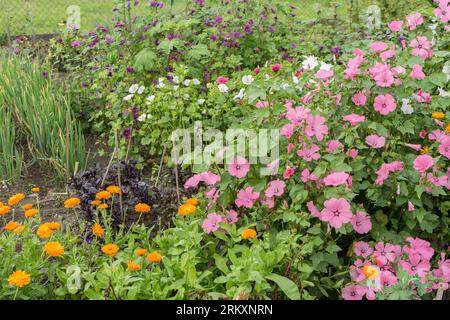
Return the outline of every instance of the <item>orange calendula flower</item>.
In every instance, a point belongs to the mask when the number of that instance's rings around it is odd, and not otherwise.
[[[69,209],[78,206],[81,202],[82,201],[78,198],[70,198],[64,201],[64,207]]]
[[[432,113],[432,118],[437,119],[441,119],[445,118],[445,114],[441,112],[436,112]]]
[[[429,147],[425,146],[421,148],[420,153],[420,154],[425,155],[423,154],[428,154],[429,152]]]
[[[0,201],[0,207],[3,207],[4,205],[4,203]]]
[[[448,133],[450,133],[450,122],[446,127],[445,131]]]
[[[39,226],[37,231],[37,235],[41,238],[45,239],[46,238],[50,238],[54,231],[60,228],[60,223],[54,222],[48,222],[50,223],[45,223]]]
[[[19,203],[24,199],[25,199],[25,194],[21,193],[11,196],[8,200],[8,204],[9,206],[13,206]]]
[[[145,255],[147,252],[147,250],[142,248],[140,248],[136,250],[135,253],[136,255],[141,256]]]
[[[20,288],[27,285],[31,283],[30,275],[26,272],[22,270],[18,270],[13,273],[12,273],[8,279],[8,281],[9,285],[18,287]]]
[[[101,248],[101,251],[106,254],[113,257],[118,253],[119,249],[119,247],[115,244],[107,244]]]
[[[0,206],[0,216],[3,215],[5,215],[11,212],[11,208],[8,206]]]
[[[191,215],[195,213],[196,209],[196,207],[194,205],[190,204],[184,204],[179,207],[178,212],[179,215]]]
[[[101,191],[96,194],[96,198],[102,200],[110,199],[112,196],[112,194],[110,192],[106,191]]]
[[[366,278],[370,279],[374,279],[378,276],[379,272],[377,268],[373,266],[365,265],[367,266],[364,266],[362,271]]]
[[[32,189],[31,187],[31,192],[34,193],[39,193],[40,192],[40,188],[38,187],[33,187]]]
[[[137,271],[141,269],[141,266],[133,261],[128,261],[127,266],[128,270],[133,271]]]
[[[33,208],[33,204],[26,204],[21,207],[26,211],[29,210]]]
[[[121,188],[119,186],[111,185],[106,188],[106,191],[110,192],[112,194],[120,194],[121,192]]]
[[[255,230],[253,229],[247,229],[243,231],[242,231],[241,235],[243,239],[247,239],[256,237],[257,234]]]
[[[155,251],[156,252],[149,253],[146,258],[147,260],[147,261],[151,262],[155,262],[157,263],[161,262],[162,257],[159,253]]]
[[[143,203],[137,203],[134,208],[137,213],[149,213],[151,211],[151,207],[147,204]]]
[[[102,202],[99,200],[94,200],[89,203],[94,206],[99,206]]]
[[[198,203],[198,199],[193,197],[194,198],[190,198],[185,202],[188,204],[195,206],[197,206],[199,202]]]
[[[17,235],[21,235],[23,234],[25,230],[25,226],[19,224],[12,232],[16,234]]]
[[[38,214],[38,210],[36,209],[30,209],[24,212],[26,213],[24,214],[26,218],[30,218],[33,217]]]
[[[95,236],[101,238],[104,236],[105,232],[103,228],[100,224],[95,223],[92,227],[92,231]]]
[[[104,203],[101,204],[97,206],[99,209],[108,209],[109,208],[108,204]]]
[[[21,225],[19,224],[18,223],[14,221],[11,221],[5,225],[4,228],[5,230],[9,231],[13,231],[18,227]]]
[[[48,242],[43,248],[44,252],[46,253],[50,256],[55,257],[62,256],[60,255],[64,254],[64,247],[58,242]]]

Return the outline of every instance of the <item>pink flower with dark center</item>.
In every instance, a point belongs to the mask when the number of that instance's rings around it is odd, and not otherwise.
[[[250,169],[250,165],[246,159],[240,156],[237,156],[228,166],[228,168],[229,174],[233,176],[238,178],[242,178],[246,176]]]
[[[314,143],[311,147],[311,148],[306,147],[308,146],[303,146],[305,147],[297,152],[297,153],[299,157],[303,158],[304,161],[309,162],[314,161],[312,160],[317,160],[321,157],[319,153],[318,152],[320,148],[316,145]]]
[[[265,192],[265,196],[268,198],[272,198],[276,196],[280,196],[283,195],[285,186],[285,182],[281,180],[275,180],[270,182],[269,181],[268,187]]]
[[[432,258],[434,254],[434,250],[431,246],[430,242],[424,240],[417,237],[415,238],[409,237],[405,240],[410,244],[408,248],[408,246],[404,246],[403,251],[408,254],[411,255],[419,255],[421,259],[428,260]]]
[[[439,7],[434,10],[434,15],[435,13],[436,17],[440,18],[442,23],[448,23],[450,20],[450,6],[448,0],[442,0],[440,1],[439,2]]]
[[[347,173],[343,172],[334,172],[324,178],[324,184],[327,186],[338,186],[346,183],[348,178],[351,176]]]
[[[253,207],[255,201],[257,201],[261,193],[257,192],[253,192],[253,187],[246,187],[248,188],[239,191],[235,203],[238,207],[242,207],[251,208]]]
[[[396,104],[395,100],[393,96],[389,94],[385,94],[387,95],[380,95],[375,98],[374,103],[374,109],[382,115],[386,115],[392,112],[396,109]]]
[[[354,253],[358,256],[365,258],[369,256],[373,253],[373,248],[370,247],[369,244],[363,241],[359,241],[354,244]]]
[[[350,207],[350,205],[346,199],[342,198],[337,199],[335,198],[324,201],[324,208],[321,213],[321,217],[320,219],[324,221],[329,223],[334,228],[338,229],[344,224],[350,222],[352,217],[352,213]]]
[[[366,104],[367,100],[367,98],[365,94],[361,92],[357,92],[352,98],[353,103],[358,106],[362,106]]]
[[[227,211],[228,214],[226,218],[226,222],[231,225],[236,223],[239,219],[238,218],[238,214],[237,212],[233,210],[231,210]]]
[[[326,80],[334,75],[334,72],[331,70],[324,70],[320,69],[322,70],[317,71],[315,75],[318,79]]]
[[[300,107],[292,108],[288,108],[288,110],[286,114],[286,118],[291,121],[292,125],[298,125],[304,120],[307,118],[310,111],[311,110],[305,107],[301,106]]]
[[[424,22],[422,15],[418,12],[406,17],[407,23],[408,21],[408,26],[410,30],[414,30],[420,25]]]
[[[353,285],[353,284],[345,287],[342,291],[342,296],[344,300],[362,300],[365,293],[366,293],[366,289],[364,287],[357,285]]]
[[[397,284],[398,281],[397,278],[394,273],[393,273],[389,271],[381,271],[380,276],[380,284],[385,287],[389,287],[393,285]]]
[[[418,255],[416,255],[412,254],[414,255],[409,255],[409,261],[404,260],[400,260],[398,264],[410,275],[415,276],[413,275],[418,275],[419,277],[423,277],[427,275],[431,268],[430,263],[428,260],[424,260]]]
[[[282,135],[288,139],[292,137],[293,136],[295,127],[294,126],[292,123],[288,123],[283,126],[280,131],[281,135]]]
[[[374,254],[375,259],[378,266],[383,266],[387,264],[389,262],[394,262],[397,257],[401,255],[401,248],[400,246],[387,243],[385,244],[381,242],[380,242],[376,244]]]
[[[419,155],[413,162],[413,168],[422,173],[426,172],[426,171],[434,165],[434,162],[432,157],[428,155]]]
[[[419,56],[424,60],[430,57],[430,53],[432,49],[431,43],[429,42],[427,38],[423,36],[420,36],[410,41],[410,47],[413,48],[412,52],[410,53],[414,56]]]
[[[374,135],[371,135],[367,136],[365,140],[366,144],[375,149],[381,148],[385,145],[385,141],[386,142],[384,137],[373,134]]]
[[[363,212],[359,211],[352,217],[350,221],[352,225],[354,230],[359,234],[363,234],[367,233],[372,229],[372,225],[370,216]]]
[[[329,134],[328,133],[328,127],[324,124],[326,120],[325,118],[318,115],[317,116],[309,115],[308,115],[306,120],[307,124],[306,128],[305,129],[305,134],[309,137],[317,136],[315,137],[319,140],[317,141],[322,141],[325,135]]]
[[[210,213],[212,214],[208,214],[206,219],[203,221],[202,226],[203,229],[205,233],[209,234],[216,231],[220,228],[219,223],[222,222],[223,222],[223,218],[219,215],[215,213]]]
[[[417,93],[413,94],[413,95],[417,102],[422,103],[427,103],[431,102],[432,99],[430,94],[420,89]]]
[[[386,51],[385,51],[381,53],[379,54],[381,55],[379,55],[382,61],[386,61],[388,59],[395,57],[396,53],[397,52],[393,49],[391,49]]]
[[[261,202],[263,205],[269,207],[267,208],[272,208],[276,205],[275,204],[274,198],[264,198],[266,199],[262,199]]]
[[[362,116],[355,114],[350,114],[343,117],[343,120],[348,121],[351,125],[355,125],[359,123],[363,122],[367,119],[363,116]]]

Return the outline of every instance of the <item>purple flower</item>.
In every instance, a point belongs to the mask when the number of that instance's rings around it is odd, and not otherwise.
[[[216,24],[219,24],[223,22],[223,18],[220,16],[215,16],[215,20]]]
[[[113,42],[113,37],[111,35],[107,35],[105,38],[107,44],[112,44]]]
[[[134,72],[134,68],[130,66],[129,65],[126,69],[126,72],[130,74]]]
[[[139,110],[138,106],[133,106],[132,108],[132,112],[134,121],[138,121],[137,120],[139,116]]]
[[[98,38],[96,38],[90,42],[89,45],[90,48],[93,48],[98,42],[99,41]]]
[[[47,70],[44,70],[43,73],[43,77],[46,78],[47,78],[49,74]]]
[[[124,128],[122,134],[124,138],[128,140],[129,139],[131,138],[131,129],[129,128]]]
[[[251,25],[247,24],[244,26],[244,31],[247,33],[251,33],[253,32],[253,28],[252,30]]]
[[[71,44],[72,47],[77,47],[81,46],[81,42],[77,40],[75,42],[74,40]]]

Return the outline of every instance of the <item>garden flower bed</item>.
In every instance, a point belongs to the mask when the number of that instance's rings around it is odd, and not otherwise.
[[[449,242],[450,177],[449,0],[436,1],[433,8],[391,19],[369,37],[355,36],[323,52],[307,41],[296,41],[303,25],[296,23],[296,6],[274,6],[264,1],[252,12],[252,0],[215,9],[195,0],[184,15],[170,16],[162,10],[161,2],[150,2],[151,15],[117,22],[114,26],[99,26],[85,37],[75,28],[51,41],[45,61],[24,75],[10,78],[38,83],[27,90],[36,96],[43,91],[46,99],[25,100],[25,95],[0,93],[0,109],[7,134],[1,138],[2,174],[11,182],[21,176],[25,149],[16,141],[27,141],[27,151],[41,152],[32,158],[67,181],[67,187],[52,203],[61,213],[48,218],[40,185],[0,199],[1,232],[0,237],[0,299],[346,299],[448,299],[450,277]],[[55,117],[55,129],[43,120],[46,130],[38,130],[24,113],[33,101],[64,101],[65,116]],[[81,130],[92,131],[103,145],[95,151],[105,157],[102,165],[88,166],[85,140]],[[16,56],[4,57],[3,70],[17,70],[31,62],[23,57],[36,54],[19,41],[15,48]],[[67,77],[52,84],[57,72],[65,72]],[[0,88],[6,90],[8,78],[0,76]],[[31,119],[46,117],[35,110]]]

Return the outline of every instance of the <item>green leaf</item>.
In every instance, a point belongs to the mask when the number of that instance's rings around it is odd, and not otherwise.
[[[266,275],[266,279],[274,281],[286,295],[289,299],[294,300],[300,300],[300,293],[297,285],[291,280],[285,277],[273,273],[267,276]]]
[[[134,66],[135,69],[140,72],[145,70],[149,70],[154,66],[156,59],[157,61],[157,56],[154,52],[147,48],[145,48],[136,55]]]

